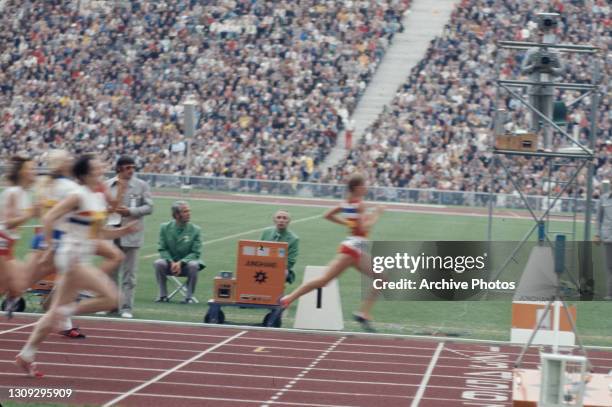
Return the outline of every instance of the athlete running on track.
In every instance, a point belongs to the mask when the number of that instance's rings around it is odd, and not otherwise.
[[[374,274],[371,268],[370,256],[366,251],[367,237],[370,230],[377,221],[383,209],[377,206],[373,211],[369,211],[363,201],[367,191],[365,180],[361,175],[356,174],[350,177],[347,183],[348,195],[346,201],[326,213],[325,218],[332,222],[348,227],[350,235],[341,243],[336,256],[327,266],[327,270],[321,277],[304,283],[291,293],[281,298],[280,303],[283,308],[287,308],[291,303],[301,296],[315,289],[326,286],[330,281],[337,277],[348,268],[352,266],[368,277],[373,278]],[[377,292],[374,288],[362,303],[360,310],[354,314],[355,319],[362,324],[365,329],[372,330],[370,324],[371,318],[370,311],[375,301]]]
[[[103,172],[101,163],[91,155],[84,155],[77,159],[73,168],[73,173],[81,186],[51,209],[43,218],[43,225],[46,245],[51,248],[54,226],[58,220],[67,215],[67,227],[54,257],[55,265],[59,274],[55,288],[55,294],[48,312],[39,320],[28,340],[16,358],[16,364],[30,376],[41,377],[42,373],[37,371],[34,361],[39,345],[58,324],[75,314],[85,314],[114,309],[118,302],[118,290],[108,275],[93,265],[91,261],[94,256],[98,239],[114,239],[128,233],[133,233],[137,228],[136,224],[132,223],[120,228],[109,230],[103,229],[107,211],[107,204],[104,193],[99,191]],[[82,289],[98,294],[93,298],[85,299],[77,303],[75,299]],[[46,255],[51,256],[48,250]]]
[[[14,257],[14,249],[21,236],[18,228],[39,214],[38,208],[32,205],[30,190],[36,179],[34,164],[28,157],[15,156],[10,159],[10,167],[7,174],[7,178],[11,186],[5,189],[0,195],[0,221],[3,225],[0,235],[0,254],[3,258],[4,268],[4,274],[9,292],[5,302],[8,317],[11,318],[14,307],[20,297],[19,287],[23,274],[24,264]]]

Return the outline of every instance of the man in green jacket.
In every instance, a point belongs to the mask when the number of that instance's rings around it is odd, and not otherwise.
[[[292,284],[295,280],[295,274],[293,268],[296,262],[299,251],[299,237],[288,229],[291,219],[289,212],[285,210],[278,210],[273,217],[273,220],[276,226],[265,229],[261,235],[260,240],[265,241],[269,241],[284,242],[288,243],[288,253],[287,260],[286,281],[288,284]]]
[[[168,302],[166,283],[168,275],[187,277],[187,294],[183,303],[187,304],[194,302],[192,298],[195,288],[199,271],[206,267],[200,258],[202,245],[200,227],[190,222],[190,209],[188,203],[184,201],[177,201],[172,206],[172,215],[174,220],[162,224],[160,230],[158,248],[160,259],[156,260],[154,264],[159,288],[159,297],[154,301],[159,302]]]

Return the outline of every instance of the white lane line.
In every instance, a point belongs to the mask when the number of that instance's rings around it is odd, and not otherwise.
[[[199,338],[226,338],[225,335],[206,334],[193,332],[189,333],[183,332],[167,331],[169,332],[133,329],[104,328],[93,326],[87,326],[82,328],[88,332],[93,331],[126,332],[145,335],[150,334],[157,338],[164,335],[175,337],[179,336]],[[242,338],[242,340],[253,341],[258,343],[263,342],[294,343],[303,343],[311,345],[329,345],[330,341],[313,340],[291,339],[277,338],[262,336],[250,336],[246,338]],[[405,346],[380,344],[381,345],[354,343],[343,343],[343,347],[360,347],[376,349],[405,349]],[[411,350],[435,350],[435,347],[421,346],[411,346]],[[107,336],[99,336],[102,338],[110,338]],[[16,324],[5,324],[11,326],[15,326]],[[4,324],[0,321],[0,327]],[[92,339],[97,336],[91,335]],[[137,339],[143,339],[142,337]]]
[[[166,381],[161,381],[156,384],[161,384],[177,386],[181,386],[204,389],[210,388],[217,389],[235,389],[270,392],[270,387],[242,386],[226,384],[220,384],[216,383],[212,384]],[[64,381],[81,381],[82,386],[84,381],[107,382],[115,383],[117,382],[138,384],[144,382],[144,380],[111,378],[106,378],[79,376],[49,375],[45,373],[45,378],[60,379]],[[317,390],[318,394],[341,395],[371,397],[376,397],[377,394],[353,392],[349,393],[337,391],[327,391]],[[24,376],[11,373],[4,373],[0,372],[0,376],[11,377],[22,377]],[[290,391],[296,393],[313,393],[310,389],[303,390],[291,389]],[[400,395],[387,395],[385,397],[402,399],[406,399],[408,396]],[[136,396],[144,395],[146,393],[140,393]],[[77,393],[82,390],[76,389]],[[114,394],[121,394],[119,391]]]
[[[446,348],[447,351],[453,353],[454,353],[470,360],[471,356],[465,354],[458,351],[452,349]]]
[[[350,363],[353,365],[361,364],[370,365],[383,365],[387,367],[395,365],[400,366],[425,366],[421,363],[394,362],[382,361],[358,361],[351,359],[328,358],[325,360],[329,362]],[[167,352],[167,348],[140,347],[128,346],[121,346],[94,344],[79,344],[79,348],[85,350],[90,347],[94,347],[94,352],[98,348],[110,348],[111,351],[117,349],[153,350]],[[304,361],[307,360],[312,360],[312,358],[281,355],[268,355],[258,354],[248,356],[255,356],[259,359],[265,359],[267,363],[268,359],[294,360]],[[438,366],[453,369],[462,369],[461,366],[450,364],[438,364]],[[60,345],[69,346],[68,342],[62,341],[44,342],[50,345]],[[18,346],[14,349],[7,348],[0,350],[0,358],[2,352],[16,352],[21,348]],[[245,356],[245,353],[224,352],[223,355],[228,356]],[[219,362],[197,361],[193,364],[208,364],[223,363],[228,364],[231,362]],[[192,354],[198,352],[193,350],[175,350],[172,352],[180,352]],[[532,361],[525,361],[525,365],[538,365],[539,359]],[[422,376],[421,374],[413,373],[398,373],[382,372],[388,374],[415,375]],[[72,352],[70,354],[76,356],[94,356],[94,353],[79,354]],[[261,361],[257,361],[259,365],[265,367],[273,367],[274,365],[263,364]],[[19,345],[23,343],[23,340],[11,340]],[[442,357],[442,359],[463,360],[458,358]],[[0,362],[12,363],[12,360],[4,360],[0,359]],[[132,356],[122,356],[123,358],[132,359],[137,358]],[[323,370],[343,371],[343,369],[325,369]],[[100,367],[114,368],[114,366],[93,366]],[[182,359],[167,359],[177,361]],[[611,359],[600,359],[604,361],[608,361]],[[40,352],[44,354],[50,352]],[[355,371],[355,369],[350,369],[350,371]]]
[[[341,337],[334,343],[324,351],[316,358],[312,361],[310,365],[302,370],[302,371],[280,390],[275,394],[271,396],[269,400],[259,407],[269,407],[270,404],[274,403],[285,393],[291,390],[291,389],[299,380],[303,379],[306,374],[311,370],[322,360],[331,352],[342,342],[347,338],[345,337]]]
[[[203,247],[212,244],[232,239],[253,233],[260,232],[270,227],[269,225],[267,226],[242,232],[203,242],[202,245]],[[319,214],[311,216],[290,221],[293,224],[300,223],[319,218],[322,218],[322,215]],[[159,256],[159,252],[146,255],[142,256],[143,259],[153,258],[154,257]]]
[[[183,367],[222,346],[243,335],[249,331],[242,331],[213,346],[203,351],[191,358],[162,373],[150,380],[138,386],[118,397],[104,404],[103,407],[108,407],[113,405],[137,392],[142,389],[160,380]]]
[[[440,342],[431,360],[427,370],[422,380],[418,390],[411,404],[411,407],[418,407],[419,403],[423,396],[429,380],[433,372],[433,370],[444,347],[444,342]]]
[[[128,337],[87,335],[91,339],[105,339],[107,343],[113,340],[125,342],[126,341],[139,341],[140,346],[117,345],[94,343],[90,342],[81,344],[78,346],[97,346],[110,348],[129,349],[166,349],[153,346],[144,347],[144,342],[149,342],[153,344],[160,343],[167,343],[167,340],[161,339],[140,339]],[[350,358],[353,355],[392,356],[397,360],[410,359],[412,362],[415,359],[427,359],[420,363],[415,363],[415,365],[424,365],[426,361],[430,358],[421,352],[416,352],[411,354],[382,352],[336,350],[335,355],[345,355]],[[311,352],[321,352],[321,349],[312,349],[304,347],[295,347],[267,346],[268,349],[298,351],[304,354]],[[214,345],[218,341],[181,341],[181,344],[202,345]],[[233,348],[246,349],[252,349],[254,345],[248,344],[244,344],[234,343],[229,345]],[[362,360],[355,360],[355,362],[364,363],[376,363],[407,364],[399,362],[386,362]],[[445,360],[463,360],[468,355],[461,355],[461,357],[446,356],[440,357]],[[5,342],[17,342],[21,343],[24,341],[17,339],[4,339]],[[61,345],[65,345],[65,342],[57,341],[48,341],[45,343],[52,343]],[[173,351],[180,351],[197,352],[190,349],[173,349]],[[608,358],[590,358],[594,360],[599,360],[608,361],[612,359]],[[500,355],[518,355],[518,353],[500,353]],[[258,356],[262,357],[267,355],[257,354],[253,353],[248,356]],[[527,354],[531,357],[538,357],[534,354]],[[283,355],[282,358],[289,357]],[[300,359],[310,359],[306,357]]]
[[[509,341],[480,339],[456,337],[438,337],[392,333],[372,333],[357,331],[329,331],[306,329],[282,328],[275,328],[273,332],[285,333],[332,336],[337,337],[350,335],[357,338],[400,339],[435,342],[437,341],[488,346],[499,345],[511,349],[502,353],[506,354],[517,355],[521,352],[519,347]],[[103,322],[126,326],[138,326],[142,325],[167,327],[196,327],[202,330],[209,330],[215,332],[228,329],[237,330],[246,330],[254,333],[271,332],[268,327],[240,325],[232,325],[231,328],[218,325],[204,324],[200,322],[194,322],[144,319],[130,319],[94,316],[75,316],[74,320],[92,322],[97,325]],[[593,352],[606,353],[612,352],[612,346],[605,346],[585,345],[586,349]],[[25,318],[39,318],[41,314],[24,312],[19,314],[20,319]],[[465,353],[479,353],[479,350],[464,350]],[[253,336],[247,339],[255,339]],[[513,348],[515,352],[509,351]],[[602,360],[609,360],[607,357]]]
[[[261,401],[249,399],[235,399],[216,397],[205,397],[181,395],[173,395],[150,393],[140,393],[135,396],[138,397],[145,397],[164,400],[172,399],[174,403],[173,405],[180,405],[176,399],[183,400],[208,401],[231,402],[246,404],[250,403],[251,404],[261,403]],[[287,405],[303,407],[347,407],[346,405],[302,403],[298,402],[283,402],[282,405]],[[119,394],[119,392],[94,390],[78,389],[78,393],[95,394],[101,394],[112,395]],[[430,398],[426,399],[430,400],[452,402],[456,402],[458,399]],[[0,389],[7,389],[15,386],[4,385],[0,385]],[[387,396],[390,397],[398,397],[396,396]],[[340,394],[338,393],[330,393],[333,394]],[[353,394],[357,396],[360,394]],[[445,405],[449,405],[447,402]]]
[[[277,373],[273,375],[228,373],[215,371],[206,371],[182,370],[181,373],[188,375],[194,375],[202,379],[203,382],[207,381],[207,377],[212,376],[216,378],[220,376],[227,379],[228,383],[239,381],[243,378],[267,380],[266,383],[282,380],[287,380],[292,386],[297,382],[297,378],[293,376],[283,376]],[[395,387],[412,387],[419,388],[419,384],[411,384],[404,381],[400,382],[389,382],[366,380],[347,380],[334,378],[333,380],[328,378],[320,379],[309,378],[303,376],[299,378],[301,381],[316,385],[320,383],[327,384],[331,381],[340,387],[344,384],[355,385],[359,385],[365,387],[373,385],[380,387],[384,386]],[[150,372],[165,372],[165,369],[159,369],[139,367],[123,367],[85,364],[79,364],[77,368],[88,368],[94,370],[106,370]],[[39,362],[38,364],[44,366],[57,366],[71,368],[75,367],[75,363],[61,363]],[[465,390],[465,386],[451,386],[445,384],[443,385],[431,385],[430,388],[437,388]],[[437,375],[438,378],[461,379],[465,379],[465,376],[460,374],[456,375]],[[23,374],[19,373],[11,373],[7,374],[0,372],[0,375],[18,378],[23,378]],[[0,362],[0,366],[5,363],[10,366],[14,366],[14,360],[4,360]],[[417,376],[422,379],[422,374],[415,373],[413,374],[408,373],[408,375]],[[163,380],[156,383],[165,383]],[[120,374],[123,372],[112,372]],[[449,367],[447,366],[437,365],[443,367]],[[429,399],[432,397],[428,397],[424,399]]]
[[[90,358],[111,359],[115,359],[121,357],[125,359],[156,362],[162,361],[167,362],[181,362],[185,359],[179,358],[144,357],[142,356],[119,356],[108,354],[86,353],[66,352],[39,351],[38,354],[57,356],[66,356]],[[405,372],[394,372],[379,370],[347,369],[312,367],[308,369],[325,372],[354,373],[371,374],[393,376],[419,376],[421,374]],[[242,363],[238,362],[210,361],[193,361],[193,365],[206,365],[249,368],[254,364],[246,362]],[[302,366],[263,364],[258,363],[257,366],[261,368],[272,368],[280,370],[304,370]],[[14,349],[1,349],[0,353],[4,352],[11,353],[18,352],[20,348],[18,347]],[[101,367],[107,367],[111,368],[115,365],[98,365]],[[421,364],[408,364],[412,366],[424,366]],[[535,362],[526,362],[526,364],[535,364]],[[365,362],[364,363],[369,364],[372,362]],[[98,363],[105,363],[103,361]],[[311,358],[306,360],[312,360]]]
[[[35,322],[28,324],[16,327],[17,328],[7,329],[9,330],[0,331],[0,335],[13,332],[29,327],[33,326],[38,322]]]

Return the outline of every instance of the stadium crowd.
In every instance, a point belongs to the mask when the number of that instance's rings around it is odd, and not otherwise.
[[[394,34],[402,29],[401,17],[411,0],[308,1],[277,1],[223,0],[215,2],[188,0],[126,2],[74,1],[45,1],[33,7],[29,1],[1,1],[0,23],[5,29],[0,32],[0,103],[1,131],[0,158],[4,160],[18,151],[43,160],[49,147],[94,152],[109,164],[125,151],[138,157],[138,171],[182,174],[186,166],[186,142],[182,134],[182,102],[191,95],[202,102],[197,134],[193,143],[192,173],[196,175],[282,180],[307,180],[322,157],[327,154],[370,79]]]
[[[516,99],[507,97],[499,107],[495,105],[497,40],[536,41],[537,27],[535,13],[543,11],[559,12],[562,17],[557,35],[559,43],[592,44],[603,48],[598,56],[603,72],[601,99],[597,116],[596,182],[612,178],[612,142],[610,96],[612,65],[605,63],[612,49],[610,6],[603,0],[581,1],[462,0],[455,9],[443,35],[432,42],[424,58],[412,71],[408,80],[398,92],[393,102],[366,131],[365,136],[344,161],[324,175],[324,181],[336,181],[357,170],[368,174],[373,185],[464,191],[489,191],[491,174],[489,170],[492,154],[489,149],[492,120],[497,107],[506,109],[517,123],[525,122],[526,111]],[[526,194],[545,195],[548,191],[546,166],[543,159],[514,158],[506,163],[513,174],[519,174]],[[590,98],[586,96],[576,109],[569,109],[568,132],[587,145],[590,130]],[[563,53],[567,73],[559,81],[589,83],[593,58]],[[519,70],[524,52],[504,52],[500,74],[503,79],[517,79],[521,77]],[[513,193],[514,188],[501,167],[495,167],[496,192]],[[556,169],[552,178],[568,180],[574,169],[565,167]],[[576,93],[564,92],[557,96],[568,102],[577,97]],[[580,175],[578,196],[585,196],[585,177]],[[554,189],[562,188],[564,184],[554,184]]]
[[[513,187],[500,167],[495,174],[490,173],[489,131],[496,107],[504,107],[518,123],[527,113],[516,100],[506,97],[502,106],[495,106],[497,40],[535,40],[535,13],[546,9],[562,13],[558,42],[590,43],[604,48],[598,57],[603,62],[610,51],[610,8],[604,0],[580,1],[461,0],[442,36],[433,40],[423,60],[415,67],[390,107],[386,108],[345,160],[333,168],[317,169],[344,127],[395,33],[403,29],[401,19],[411,0],[390,0],[274,2],[237,0],[210,2],[175,0],[168,2],[48,1],[35,8],[15,0],[1,2],[0,24],[11,29],[0,31],[0,162],[18,151],[44,160],[48,147],[95,152],[109,164],[125,151],[135,154],[139,171],[183,175],[187,161],[181,102],[191,95],[201,102],[200,115],[191,157],[191,173],[195,175],[257,179],[340,183],[355,169],[366,174],[371,185],[487,192],[492,175],[497,179],[496,192],[513,192]],[[597,180],[612,177],[611,151],[610,64],[602,63],[604,84],[597,120]],[[514,159],[510,171],[523,174],[527,194],[546,193],[546,170],[542,159]],[[589,82],[592,59],[563,53],[567,69],[562,81]],[[568,117],[568,131],[584,142],[589,136],[589,96]],[[504,53],[501,77],[520,78],[521,52]],[[568,102],[578,95],[566,91],[558,96]],[[570,171],[565,169],[554,177],[568,179]],[[580,178],[580,195],[584,194],[584,177]]]

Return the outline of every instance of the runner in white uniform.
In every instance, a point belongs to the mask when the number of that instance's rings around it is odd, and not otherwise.
[[[43,177],[35,188],[35,194],[36,200],[41,208],[41,214],[45,215],[56,205],[75,191],[82,187],[71,179],[73,163],[73,159],[66,150],[51,150],[48,155],[47,166],[50,172],[49,176]],[[46,250],[50,250],[53,254],[58,247],[62,236],[67,232],[69,215],[65,215],[54,224],[51,247],[49,249],[44,243],[44,235],[41,228],[33,238],[31,247],[33,251],[29,254],[24,271],[26,276],[21,280],[20,293],[24,292],[35,283],[56,272],[53,258],[48,257],[48,261],[41,261]],[[117,268],[123,259],[123,253],[110,242],[98,239],[96,247],[96,254],[105,258],[105,262],[99,267],[108,273]],[[82,339],[86,336],[81,333],[78,327],[73,326],[71,319],[68,317],[58,333],[69,338]]]
[[[16,358],[16,364],[29,375],[39,377],[43,375],[37,371],[33,362],[39,345],[58,323],[75,314],[91,313],[116,308],[118,301],[118,290],[108,275],[91,263],[95,253],[97,240],[102,238],[113,239],[135,231],[136,223],[110,230],[104,230],[107,207],[105,196],[98,187],[102,184],[103,165],[91,155],[84,155],[76,160],[73,169],[74,176],[80,182],[80,186],[66,198],[52,208],[43,218],[43,222],[46,246],[51,246],[54,226],[58,220],[67,215],[66,229],[55,255],[55,265],[59,274],[55,288],[55,294],[48,312],[40,319],[22,350]],[[98,294],[95,298],[85,299],[77,303],[75,299],[82,289]]]
[[[3,259],[4,289],[0,290],[0,294],[8,290],[6,305],[7,315],[11,318],[13,308],[20,296],[19,288],[22,282],[24,264],[14,257],[14,247],[20,237],[19,227],[37,215],[38,211],[32,204],[29,189],[34,184],[36,176],[33,163],[30,159],[16,156],[11,158],[10,167],[7,174],[7,178],[11,186],[5,189],[0,195],[0,221],[3,225],[0,235],[0,255]]]

